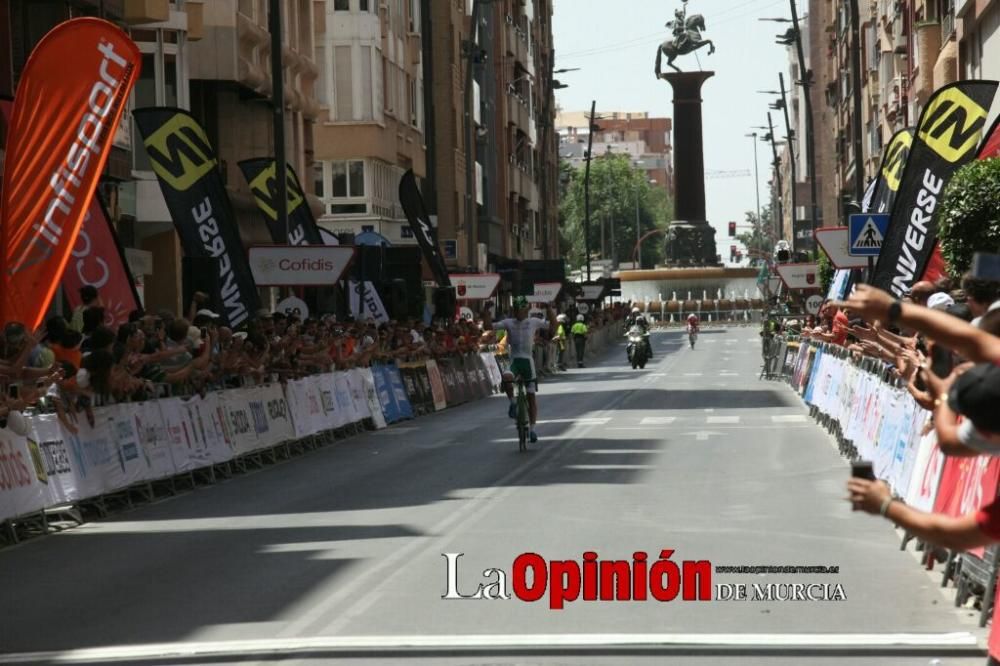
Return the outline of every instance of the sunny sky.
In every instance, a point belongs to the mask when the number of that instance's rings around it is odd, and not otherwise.
[[[767,125],[767,104],[773,98],[755,91],[777,89],[779,71],[788,72],[788,57],[784,48],[774,43],[774,37],[788,26],[757,21],[761,17],[789,17],[789,0],[689,0],[688,14],[704,14],[707,29],[703,36],[716,42],[716,52],[710,56],[706,48],[675,61],[682,70],[709,69],[717,74],[703,86],[703,115],[706,170],[750,170],[750,177],[706,180],[707,217],[718,231],[719,250],[728,260],[727,221],[744,221],[744,211],[756,209],[753,140],[744,136],[753,126]],[[597,110],[647,111],[656,116],[672,116],[672,97],[670,85],[653,77],[657,45],[669,36],[665,25],[682,0],[554,0],[555,69],[579,67],[580,71],[556,76],[571,87],[557,91],[557,103],[565,111],[589,111],[591,100],[597,100]],[[771,155],[769,144],[758,143],[761,202],[766,201]],[[778,135],[784,137],[783,118],[780,111],[771,111]],[[804,16],[807,2],[798,0],[798,11]]]

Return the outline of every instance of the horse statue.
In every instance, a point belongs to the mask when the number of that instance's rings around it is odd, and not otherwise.
[[[677,57],[691,53],[707,45],[710,47],[709,54],[715,53],[714,43],[710,40],[703,40],[701,34],[705,29],[704,15],[696,14],[686,17],[685,10],[675,10],[675,19],[666,23],[666,27],[672,29],[673,37],[660,45],[657,50],[655,70],[657,78],[661,78],[662,72],[661,67],[663,55],[668,57],[667,65],[678,72],[682,71],[672,63]]]

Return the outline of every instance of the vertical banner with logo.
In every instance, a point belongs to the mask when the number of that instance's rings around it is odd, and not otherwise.
[[[439,286],[446,287],[451,286],[446,266],[438,244],[437,231],[432,225],[416,182],[415,176],[412,170],[408,170],[402,177],[399,187],[399,195],[400,203],[409,222],[410,226],[435,277]]]
[[[921,115],[900,183],[889,226],[872,282],[875,286],[901,296],[921,279],[934,251],[937,238],[937,227],[933,216],[949,180],[958,168],[975,158],[988,112],[998,87],[996,81],[960,81],[943,87],[933,94]]]
[[[180,109],[156,107],[136,109],[133,113],[154,170],[158,177],[165,200],[186,255],[193,257],[210,257],[218,259],[220,294],[212,294],[218,301],[219,311],[226,325],[234,329],[245,323],[259,306],[259,298],[220,172],[216,155],[203,129],[189,113]]]
[[[894,134],[885,150],[876,182],[876,187],[871,199],[871,205],[862,212],[884,213],[891,212],[901,181],[913,142],[914,128],[907,128],[899,131]]]
[[[126,102],[140,71],[141,55],[137,47],[125,33],[111,23],[95,18],[77,18],[57,25],[36,45],[21,74],[9,123],[3,178],[0,235],[2,272],[5,277],[5,288],[0,296],[0,321],[18,320],[34,330],[41,324],[70,256],[108,156]]]
[[[278,227],[277,165],[274,158],[255,158],[239,162],[239,166],[253,193],[258,208],[265,217],[272,239],[276,244],[301,245],[324,245],[323,239],[302,187],[291,165],[287,165],[286,176],[288,201],[287,210],[289,227],[286,240],[286,229]]]
[[[389,323],[390,318],[383,302],[371,281],[364,281],[364,304],[362,308],[361,296],[362,283],[351,279],[349,283],[350,301],[350,310],[359,321],[372,320],[379,324]]]
[[[80,289],[87,284],[98,289],[106,313],[106,321],[116,326],[127,323],[131,312],[141,307],[133,276],[126,262],[123,250],[99,194],[95,191],[74,247],[71,258],[62,277],[62,285],[70,307],[74,309],[82,304]]]

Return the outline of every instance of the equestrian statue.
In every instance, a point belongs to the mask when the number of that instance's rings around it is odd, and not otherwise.
[[[686,8],[688,0],[684,0],[682,8],[675,11],[675,19],[667,22],[665,26],[672,30],[672,38],[662,43],[657,50],[655,69],[657,79],[661,78],[662,56],[668,56],[667,65],[676,71],[682,72],[673,62],[679,56],[686,55],[708,45],[710,54],[714,53],[715,49],[712,40],[703,40],[701,32],[705,30],[705,23],[703,15],[697,14],[686,16]]]

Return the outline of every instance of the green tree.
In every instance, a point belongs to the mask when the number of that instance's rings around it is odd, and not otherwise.
[[[746,224],[743,226],[750,226],[750,231],[737,234],[736,240],[743,244],[750,258],[750,267],[756,267],[769,259],[773,253],[774,241],[772,233],[772,213],[769,205],[761,210],[759,221],[756,214],[750,211],[745,212]]]
[[[601,258],[601,225],[604,224],[605,258],[631,263],[636,241],[636,209],[638,200],[640,237],[655,229],[666,229],[673,217],[672,203],[662,187],[650,184],[645,171],[635,168],[626,155],[610,155],[596,158],[591,162],[590,183],[590,224],[589,235],[592,260]],[[562,190],[560,217],[564,252],[572,267],[579,267],[585,264],[585,169],[573,169],[564,163],[560,169],[565,186]],[[641,264],[649,269],[664,258],[663,236],[659,235],[646,239],[641,246]],[[614,231],[612,243],[612,223]]]
[[[938,235],[943,255],[953,276],[958,278],[970,269],[974,252],[1000,252],[1000,158],[971,162],[958,170],[951,179],[937,212]]]

